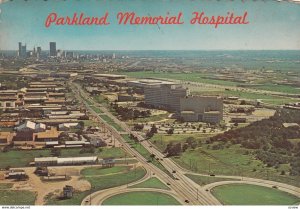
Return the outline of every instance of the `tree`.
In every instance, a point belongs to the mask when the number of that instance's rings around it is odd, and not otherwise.
[[[169,128],[171,129],[167,130],[167,134],[172,135],[174,132],[174,128]]]
[[[149,130],[146,134],[146,138],[149,139],[153,137],[154,135],[154,133],[150,131]]]
[[[182,150],[181,145],[181,143],[179,143],[173,144],[172,142],[168,144],[166,149],[165,152],[167,153],[167,157],[173,156],[177,156],[181,154]]]
[[[150,154],[151,161],[153,161],[154,157],[155,159],[155,154],[151,153],[153,154]]]
[[[155,125],[154,123],[151,127],[151,130],[150,131],[154,134],[158,132],[158,130],[156,126]]]

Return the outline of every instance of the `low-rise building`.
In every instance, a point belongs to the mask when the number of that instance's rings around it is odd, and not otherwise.
[[[180,99],[180,116],[184,121],[195,122],[197,121],[213,123],[219,123],[223,118],[223,101],[221,97],[209,96],[189,96]]]

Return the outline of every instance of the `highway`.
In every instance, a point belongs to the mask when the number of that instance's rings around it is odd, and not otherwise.
[[[74,83],[70,83],[71,88],[74,92],[77,99],[85,104],[86,108],[97,118],[104,123],[106,129],[112,133],[113,137],[117,139],[121,144],[125,150],[134,156],[136,156],[137,160],[142,163],[145,168],[150,170],[153,173],[161,180],[170,184],[170,188],[175,191],[182,200],[181,202],[185,202],[186,204],[197,205],[220,205],[221,203],[213,196],[187,177],[179,170],[174,175],[176,179],[174,179],[151,163],[147,162],[147,160],[129,145],[125,141],[118,131],[117,131],[112,127],[105,123],[105,122],[91,107],[85,100],[89,100],[95,106],[96,106],[108,116],[112,119],[123,128],[125,132],[129,134],[133,134],[138,137],[144,147],[151,153],[155,154],[159,158],[164,160],[160,162],[171,174],[173,170],[179,169],[176,164],[172,161],[164,157],[164,155],[154,148],[141,136],[136,133],[131,131],[129,127],[124,123],[120,121],[114,116],[104,107],[100,105],[100,106],[92,100],[89,97],[82,89],[79,85]],[[188,202],[184,201],[188,200]]]
[[[97,118],[104,123],[106,129],[110,131],[115,138],[119,140],[125,150],[129,153],[136,157],[138,161],[142,163],[143,166],[157,177],[164,182],[169,183],[171,188],[178,196],[184,204],[199,205],[222,205],[210,192],[210,189],[213,188],[213,184],[202,187],[184,175],[190,173],[197,175],[203,175],[201,174],[193,173],[179,166],[169,158],[164,158],[164,155],[152,145],[149,141],[145,140],[142,136],[132,130],[123,122],[110,113],[106,108],[92,100],[79,85],[71,82],[70,85],[71,85],[77,99],[84,103],[88,110]],[[94,106],[100,109],[101,111],[112,119],[124,130],[122,133],[132,134],[137,137],[143,147],[155,155],[155,158],[159,158],[161,163],[171,174],[175,171],[174,175],[173,173],[174,179],[151,163],[147,162],[145,158],[127,144],[119,132],[105,122],[91,107],[85,100],[89,100]],[[272,181],[238,176],[218,176],[220,177],[233,178],[238,180],[233,182],[244,183],[257,184],[270,187],[275,186],[282,190],[293,194],[300,197],[300,189],[290,185]],[[217,185],[221,185],[222,183],[218,183]],[[223,181],[223,184],[227,183]]]

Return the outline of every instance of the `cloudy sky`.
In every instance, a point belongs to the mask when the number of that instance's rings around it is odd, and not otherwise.
[[[232,1],[226,0],[222,1],[212,0],[108,0],[55,0],[51,1],[31,0],[15,0],[0,4],[0,50],[9,49],[17,50],[19,41],[27,44],[28,49],[41,45],[43,49],[49,49],[49,41],[56,41],[58,49],[99,50],[215,50],[220,49],[225,50],[246,49],[300,49],[300,4],[267,0],[263,1]],[[109,21],[112,23],[108,26],[52,26],[48,28],[44,26],[46,18],[51,12],[55,12],[60,16],[73,16],[74,12],[79,13],[83,12],[89,16],[102,16],[105,12],[109,12]],[[134,11],[137,15],[144,16],[149,15],[156,16],[160,15],[165,16],[167,12],[174,16],[183,11],[185,24],[181,25],[125,25],[117,25],[116,20],[117,12],[128,12]],[[247,10],[249,25],[220,25],[217,29],[209,25],[190,25],[189,21],[194,11],[205,12],[208,16],[215,15],[225,15],[229,12],[233,12],[238,15],[242,15]]]

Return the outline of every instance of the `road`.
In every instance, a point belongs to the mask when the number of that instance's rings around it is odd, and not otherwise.
[[[186,176],[184,175],[191,172],[185,169],[184,169],[168,158],[164,158],[164,154],[163,154],[152,145],[149,141],[145,140],[142,136],[137,133],[133,131],[123,122],[122,122],[108,111],[105,107],[94,102],[81,88],[78,84],[71,83],[69,84],[73,86],[72,90],[76,89],[75,96],[86,105],[87,109],[101,121],[105,124],[106,128],[110,131],[115,138],[119,140],[125,150],[137,157],[137,158],[145,167],[147,169],[154,173],[162,180],[171,184],[170,186],[182,200],[189,200],[190,205],[219,205],[221,204],[209,191],[214,184],[203,187],[200,186]],[[171,173],[176,170],[176,173],[172,175],[174,175],[175,179],[172,178],[167,174],[152,164],[147,162],[145,158],[127,144],[122,137],[119,132],[110,126],[106,124],[103,120],[90,106],[84,99],[88,100],[95,106],[100,109],[124,130],[123,133],[125,132],[129,134],[132,134],[137,137],[141,145],[151,153],[155,155],[155,157],[160,159],[160,163]],[[253,184],[258,184],[263,185],[269,187],[275,186],[282,190],[290,193],[300,197],[300,189],[296,187],[290,185],[272,181],[245,177],[239,176],[217,176],[220,177],[237,179],[242,181],[233,181],[235,182]],[[224,181],[214,185],[226,184],[227,181]],[[191,173],[197,175],[203,175],[201,174]]]

